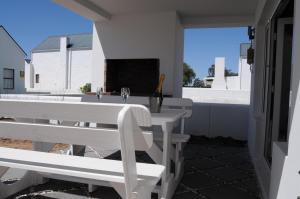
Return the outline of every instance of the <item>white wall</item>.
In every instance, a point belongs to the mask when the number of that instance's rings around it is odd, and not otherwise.
[[[183,52],[183,31],[176,13],[174,12],[165,12],[165,13],[134,15],[124,15],[114,17],[110,20],[102,22],[95,22],[93,32],[93,77],[92,88],[95,92],[96,87],[104,87],[104,59],[112,59],[141,58],[160,58],[160,72],[166,74],[166,78],[163,90],[167,94],[176,96],[180,96],[181,84],[182,75],[177,76],[175,75],[180,74]]]
[[[186,124],[186,132],[195,135],[204,135],[210,137],[218,137],[216,136],[230,137],[241,140],[247,140],[248,123],[249,117],[249,113],[250,91],[219,90],[215,90],[206,88],[183,88],[183,98],[190,98],[194,101],[193,108],[193,114],[191,118],[187,119]]]
[[[240,80],[241,82],[240,76],[227,76],[229,77],[225,77],[226,84],[226,88],[229,90],[243,90],[240,87]]]
[[[92,81],[92,54],[91,50],[82,50],[80,51],[72,51],[70,54],[70,60],[72,60],[70,65],[71,71],[71,85],[70,89],[75,91],[79,89],[82,86],[87,83],[91,83]]]
[[[263,108],[264,83],[265,51],[265,35],[266,25],[269,20],[273,15],[280,1],[281,0],[266,0],[259,3],[256,14],[255,35],[254,47],[255,51],[255,62],[253,67],[254,71],[252,77],[251,94],[250,115],[249,119],[248,140],[248,144],[251,156],[256,169],[257,176],[262,189],[262,192],[265,199],[269,198],[270,185],[271,177],[271,168],[267,164],[264,155],[265,128],[266,124],[265,117],[265,111]],[[278,161],[275,161],[272,168],[280,168],[277,164]],[[281,159],[275,155],[274,160]],[[294,198],[292,197],[286,197],[281,199],[290,198]],[[281,175],[280,173],[277,175]],[[293,183],[289,184],[292,185]]]
[[[208,88],[188,88],[184,87],[183,90],[183,97],[192,99],[195,102],[211,103],[232,104],[242,104],[249,105],[250,103],[250,93],[249,91],[231,90],[215,90]]]
[[[25,69],[25,61],[24,63],[25,54],[7,34],[1,27],[0,30],[0,92],[3,93],[24,93],[25,91],[25,79],[20,77],[20,71],[24,71]],[[3,68],[15,69],[14,70],[14,83],[15,89],[3,89]]]
[[[240,89],[243,90],[248,90],[248,92],[251,88],[251,75],[250,66],[247,62],[247,59],[241,59],[240,57],[239,62],[239,69],[240,85]]]
[[[34,72],[34,88],[27,91],[46,92],[69,92],[80,93],[80,87],[87,83],[91,83],[92,69],[92,50],[84,50],[72,51],[70,50],[66,52],[46,52],[32,53],[32,64]],[[40,83],[36,83],[35,77],[36,73],[40,75]],[[66,80],[67,76],[68,72],[68,80]],[[68,71],[66,68],[68,64]],[[65,65],[61,64],[65,62]],[[68,88],[65,87],[68,85]]]

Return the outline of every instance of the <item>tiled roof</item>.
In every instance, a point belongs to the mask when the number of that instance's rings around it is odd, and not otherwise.
[[[36,47],[32,50],[32,53],[41,52],[48,52],[59,51],[60,49],[60,38],[62,37],[66,37],[70,40],[69,41],[68,45],[70,46],[69,49],[74,50],[91,50],[92,48],[92,35],[91,33],[88,33],[84,34],[65,35],[55,36],[51,36],[46,39],[42,42]]]

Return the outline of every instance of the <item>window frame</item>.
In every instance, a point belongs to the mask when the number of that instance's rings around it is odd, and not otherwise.
[[[3,68],[3,89],[10,90],[16,89],[15,88],[15,70],[10,68]],[[12,71],[12,77],[6,77],[4,76],[5,72],[4,72],[5,70]],[[6,81],[8,80],[12,81],[12,87],[6,87],[6,85],[5,81]]]

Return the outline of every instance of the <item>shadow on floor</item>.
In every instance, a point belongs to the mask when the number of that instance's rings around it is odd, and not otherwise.
[[[173,199],[260,199],[260,191],[253,166],[250,160],[246,142],[234,140],[230,138],[222,138],[220,137],[212,139],[201,136],[199,137],[193,136],[185,148],[184,152],[185,158],[185,173],[183,178],[175,193]],[[29,188],[9,198],[26,199],[52,199],[56,198],[67,199],[82,199],[86,198],[105,199],[119,199],[118,194],[111,188],[101,187],[92,193],[88,193],[86,185],[55,180],[51,180],[44,184]],[[144,159],[144,157],[137,157],[137,159]],[[154,194],[152,198],[158,198]]]

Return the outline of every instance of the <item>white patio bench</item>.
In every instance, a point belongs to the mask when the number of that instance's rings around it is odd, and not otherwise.
[[[0,198],[4,198],[29,186],[42,182],[38,179],[40,175],[49,178],[54,178],[96,185],[112,186],[123,198],[130,199],[150,199],[152,191],[164,172],[164,166],[155,164],[137,163],[135,157],[135,150],[146,150],[151,147],[153,140],[153,136],[151,131],[143,131],[140,127],[151,127],[151,115],[145,106],[137,105],[105,104],[95,103],[23,101],[9,100],[0,100],[0,116],[15,118],[23,118],[47,120],[54,119],[64,121],[73,121],[112,124],[117,125],[118,129],[94,128],[75,126],[68,126],[38,123],[26,123],[10,121],[0,121],[0,137],[13,139],[30,140],[34,142],[59,143],[94,146],[109,149],[117,149],[121,150],[122,161],[75,156],[37,151],[32,151],[0,147],[0,173],[2,176],[7,168],[13,168],[24,169],[30,171],[16,186],[0,183]]]

